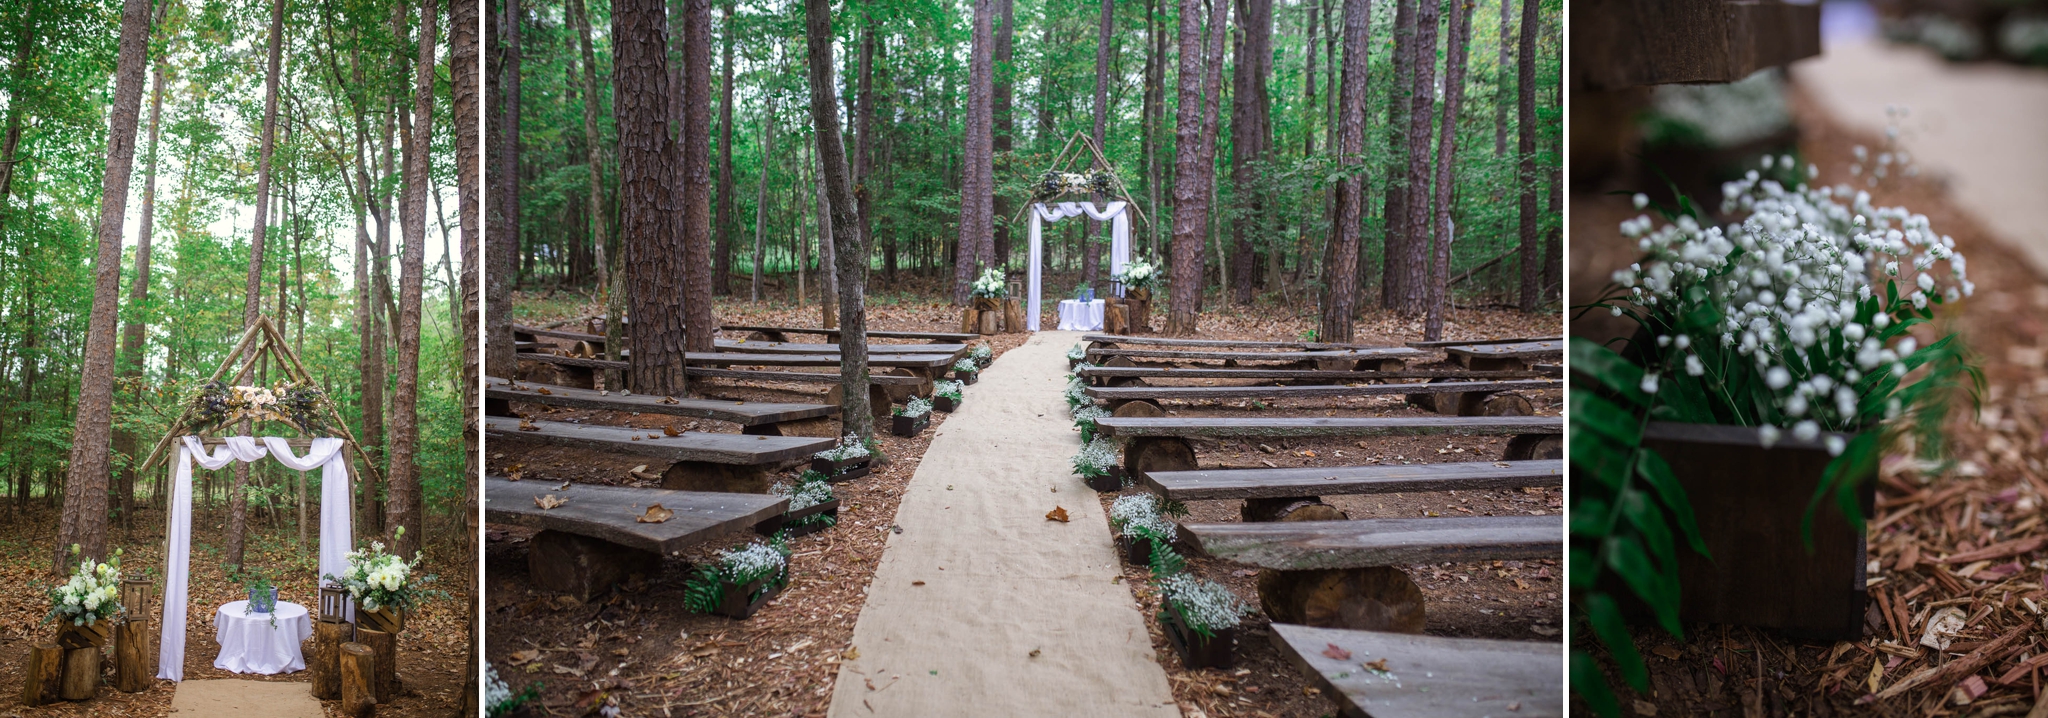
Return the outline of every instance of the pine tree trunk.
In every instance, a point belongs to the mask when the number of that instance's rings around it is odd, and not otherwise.
[[[734,215],[733,120],[735,29],[733,25],[733,2],[728,0],[721,7],[724,18],[721,39],[722,44],[718,147],[720,153],[717,174],[715,230],[716,240],[712,285],[714,293],[720,296],[731,295],[732,240]]]
[[[245,285],[244,326],[252,326],[261,314],[262,271],[271,198],[272,163],[276,141],[276,121],[283,41],[283,0],[273,0],[266,77],[265,103],[259,142],[259,157],[256,181],[254,224],[250,254],[250,265]],[[230,519],[223,559],[227,565],[239,567],[243,562],[247,523],[247,498],[244,490],[249,481],[249,462],[236,462],[234,480],[229,494]],[[251,426],[245,421],[240,430],[246,434]]]
[[[1545,251],[1543,279],[1543,293],[1547,300],[1557,301],[1562,299],[1563,283],[1561,274],[1563,261],[1562,234],[1562,202],[1561,163],[1550,167],[1549,176],[1547,215],[1559,222],[1548,230]],[[1553,138],[1552,146],[1558,157],[1563,157],[1561,138]],[[1557,106],[1562,107],[1562,87],[1555,89]]]
[[[1381,229],[1382,275],[1380,285],[1380,306],[1390,308],[1395,305],[1394,285],[1386,280],[1386,273],[1390,271],[1404,238],[1412,178],[1407,153],[1409,138],[1407,128],[1411,127],[1416,58],[1415,41],[1417,4],[1426,0],[1396,0],[1396,16],[1394,25],[1393,80],[1388,99],[1388,166]],[[1357,271],[1363,278],[1365,257],[1362,252]]]
[[[1325,264],[1327,286],[1318,338],[1326,342],[1347,343],[1353,340],[1353,319],[1359,299],[1358,274],[1350,269],[1356,266],[1360,238],[1359,219],[1364,210],[1366,189],[1370,181],[1361,173],[1340,175],[1333,192],[1333,212]],[[1342,44],[1344,48],[1340,93],[1336,103],[1343,109],[1339,117],[1336,153],[1340,162],[1350,163],[1362,158],[1365,138],[1365,101],[1368,91],[1371,0],[1344,0]],[[1337,27],[1330,28],[1334,39]]]
[[[1317,109],[1316,75],[1319,35],[1319,15],[1315,6],[1304,6],[1304,12],[1308,20],[1308,28],[1305,49],[1302,115],[1303,157],[1312,157],[1315,153],[1315,113]],[[1335,0],[1319,0],[1324,4]]]
[[[994,0],[974,0],[972,33],[962,156],[963,174],[960,189],[962,201],[956,257],[954,299],[955,306],[966,304],[971,286],[992,249],[993,213],[992,122]],[[984,252],[984,243],[991,249]]]
[[[462,232],[458,324],[469,329],[463,332],[462,387],[464,458],[464,556],[481,556],[477,545],[479,506],[477,475],[482,466],[477,389],[480,377],[479,296],[480,243],[480,196],[482,149],[478,132],[480,83],[478,72],[479,48],[477,34],[480,10],[479,3],[449,0],[452,107],[457,161],[458,219]],[[478,699],[481,652],[481,590],[464,597],[467,604],[467,652],[461,716],[479,715]],[[587,39],[587,18],[580,15],[585,35]]]
[[[1146,0],[1146,57],[1143,72],[1143,89],[1140,124],[1141,144],[1141,163],[1148,200],[1147,208],[1155,213],[1160,212],[1159,187],[1163,180],[1157,159],[1160,150],[1158,127],[1163,110],[1161,106],[1163,95],[1164,39],[1157,0]],[[1148,254],[1158,260],[1157,229],[1149,223],[1145,229]]]
[[[993,30],[994,42],[993,70],[995,74],[992,104],[992,159],[998,157],[1007,158],[1013,146],[1014,122],[1012,110],[1014,68],[1012,64],[1015,33],[1014,0],[996,0],[996,25]],[[993,225],[992,244],[993,261],[997,267],[1007,270],[1012,250],[1012,239],[1009,224],[1013,210],[1006,195],[995,194],[992,204]],[[868,205],[862,205],[861,216],[871,222],[874,216]],[[1014,171],[1005,161],[1005,174]]]
[[[713,315],[710,147],[711,123],[711,21],[710,0],[684,0],[682,33],[684,44],[681,72],[687,101],[682,121],[681,171],[683,255],[683,289],[682,308],[685,320],[685,345],[688,351],[712,352],[718,326]]]
[[[665,14],[661,0],[618,0],[613,7],[611,36],[614,42],[614,110],[618,129],[621,238],[630,286],[630,360],[634,391],[643,394],[683,396],[687,393],[684,366],[686,331],[682,309],[676,299],[686,297],[683,281],[686,254],[682,233],[683,199],[676,190],[682,175],[683,152],[669,131],[667,49],[664,33]]]
[[[1167,334],[1184,337],[1195,332],[1202,277],[1202,261],[1206,212],[1202,201],[1206,183],[1202,170],[1203,67],[1202,2],[1198,0],[1181,0],[1178,40],[1179,48],[1172,244],[1172,264],[1170,270]]]
[[[1232,184],[1238,202],[1244,209],[1243,215],[1231,224],[1232,247],[1230,257],[1231,294],[1237,304],[1248,305],[1252,302],[1255,252],[1250,240],[1252,235],[1261,234],[1264,222],[1259,165],[1264,159],[1268,124],[1266,94],[1266,75],[1270,65],[1273,0],[1241,0],[1239,28],[1234,77],[1232,128],[1233,168]]]
[[[1098,147],[1105,146],[1109,105],[1110,60],[1114,47],[1114,0],[1102,0],[1098,28],[1098,43],[1096,55],[1092,139]],[[1076,220],[1081,223],[1084,248],[1082,282],[1092,287],[1099,280],[1102,250],[1101,243],[1095,240],[1093,234],[1099,222],[1083,217]],[[1091,195],[1091,201],[1099,206],[1106,202],[1106,197],[1097,193]]]
[[[1539,286],[1541,274],[1538,240],[1540,219],[1537,213],[1535,155],[1535,44],[1539,13],[1538,0],[1524,0],[1519,39],[1518,96],[1518,154],[1519,215],[1520,267],[1519,308],[1525,312],[1536,312],[1541,300]]]
[[[1455,172],[1457,121],[1463,96],[1472,9],[1469,0],[1451,0],[1451,17],[1447,21],[1445,84],[1445,92],[1437,159],[1437,173],[1434,200],[1434,256],[1429,287],[1428,311],[1424,331],[1424,341],[1436,341],[1442,339],[1444,316],[1449,307],[1448,282],[1455,233],[1451,223],[1455,198]]]
[[[1209,27],[1203,84],[1204,94],[1200,163],[1201,219],[1204,225],[1200,240],[1204,249],[1213,241],[1217,248],[1214,255],[1218,260],[1218,272],[1224,269],[1219,223],[1216,215],[1219,178],[1215,170],[1215,158],[1220,130],[1220,111],[1223,91],[1222,76],[1226,38],[1229,32],[1232,3],[1219,1],[1213,3],[1215,15]],[[1198,316],[1204,300],[1203,293],[1198,285],[1195,295],[1195,311],[1188,326],[1188,334],[1198,331],[1193,320]],[[1207,252],[1198,267],[1206,267]],[[1219,291],[1224,282],[1219,281]]]
[[[588,176],[588,201],[592,242],[597,268],[597,287],[600,295],[609,295],[612,259],[609,255],[609,244],[603,187],[602,143],[598,117],[602,101],[597,89],[595,55],[591,40],[589,18],[582,0],[568,0],[566,11],[575,27],[582,66],[579,75],[583,97],[583,118]]]
[[[486,266],[484,276],[486,336],[485,365],[491,375],[509,378],[519,376],[513,343],[511,294],[516,278],[519,247],[519,164],[521,75],[520,28],[524,16],[520,0],[503,0],[504,6],[494,19],[493,54],[499,58],[494,74],[496,81],[486,83],[487,103],[494,114],[486,126],[492,135],[490,151],[495,155],[489,176],[491,208],[485,238]]]
[[[829,199],[834,234],[839,305],[843,405],[840,412],[844,431],[865,438],[873,437],[873,421],[868,399],[869,374],[864,299],[869,250],[852,187],[839,127],[834,91],[830,0],[806,0],[806,30],[812,115],[823,182]],[[987,0],[977,0],[977,32],[985,41],[988,31]],[[987,82],[983,82],[983,137],[987,137]],[[986,44],[980,45],[984,68],[981,77],[986,80]]]
[[[71,563],[70,545],[79,545],[82,558],[100,559],[106,557],[107,505],[116,329],[123,225],[133,164],[150,29],[149,0],[124,0],[100,211],[97,227],[97,252],[93,262],[94,288],[79,382],[79,390],[58,540],[53,549],[53,570],[61,575]]]
[[[1390,228],[1382,280],[1389,296],[1388,308],[1405,315],[1425,314],[1427,310],[1428,284],[1425,278],[1432,234],[1430,205],[1432,196],[1431,141],[1433,135],[1438,27],[1441,0],[1418,0],[1415,17],[1413,81],[1408,125],[1406,129],[1409,184],[1404,202],[1407,209],[1402,227]]]
[[[426,192],[429,179],[438,15],[436,0],[421,0],[412,127],[404,137],[403,203],[401,227],[405,241],[401,254],[401,273],[398,304],[395,389],[392,406],[393,418],[387,518],[394,555],[411,556],[420,549],[424,534],[424,506],[416,457],[419,440],[418,390],[424,270]]]
[[[121,376],[136,385],[138,395],[142,392],[140,382],[144,374],[147,317],[146,308],[149,290],[155,207],[157,163],[164,81],[162,63],[157,61],[152,68],[152,84],[148,151],[137,244],[135,252],[135,279],[129,294],[129,317],[125,327],[120,354],[123,359]],[[138,440],[133,431],[119,431],[116,436],[116,452],[127,457],[129,463],[122,471],[119,489],[119,513],[123,527],[132,530],[133,522],[136,465],[145,457],[136,456]],[[155,23],[160,23],[169,4],[157,7]]]
[[[1498,59],[1494,70],[1496,81],[1493,99],[1495,114],[1494,154],[1497,159],[1507,152],[1508,119],[1508,97],[1509,85],[1507,76],[1511,60],[1511,43],[1513,27],[1511,12],[1512,0],[1499,0],[1498,41]]]
[[[769,163],[767,158],[773,157],[775,128],[775,96],[769,92],[764,100],[765,108],[763,115],[761,173],[758,184],[752,264],[751,289],[750,299],[754,302],[761,302],[763,285],[764,237],[766,213],[768,201]]]

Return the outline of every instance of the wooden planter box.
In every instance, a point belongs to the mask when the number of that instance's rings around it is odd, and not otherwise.
[[[1678,570],[1681,589],[1680,620],[1772,628],[1801,639],[1840,641],[1860,639],[1868,597],[1866,582],[1867,549],[1864,534],[1855,530],[1832,500],[1822,501],[1813,520],[1811,552],[1802,543],[1800,522],[1831,458],[1824,446],[1825,435],[1804,443],[1787,436],[1768,449],[1762,447],[1755,428],[1654,422],[1645,427],[1643,446],[1661,454],[1686,492],[1711,560],[1680,544]],[[1874,508],[1874,481],[1864,476],[1858,500],[1865,518]],[[1615,593],[1633,599],[1633,595],[1615,579]],[[1634,604],[1646,620],[1648,609]]]
[[[961,402],[949,397],[940,396],[936,396],[932,399],[935,410],[942,411],[950,413],[957,410]]]
[[[972,385],[978,382],[978,371],[961,371],[957,369],[952,371],[954,379],[959,381],[964,385]]]
[[[925,414],[917,417],[901,416],[892,416],[892,432],[896,435],[902,437],[914,437],[924,429],[929,424],[930,414]]]
[[[1090,477],[1084,476],[1085,483],[1091,488],[1099,492],[1108,493],[1121,491],[1123,487],[1124,472],[1121,466],[1111,466],[1105,475],[1097,477]]]
[[[989,357],[974,357],[973,360],[978,367],[985,368],[992,364],[994,357],[992,353]]]
[[[1148,539],[1133,538],[1119,533],[1115,538],[1117,549],[1125,562],[1135,566],[1149,566],[1152,549],[1152,541]]]
[[[111,620],[100,620],[88,625],[74,625],[67,619],[58,619],[64,621],[58,625],[57,636],[57,643],[64,648],[69,649],[97,648],[104,646],[111,635],[113,626]]]
[[[391,606],[382,607],[376,611],[367,611],[358,606],[356,612],[356,622],[359,627],[394,634],[401,632],[405,626],[405,615],[402,609]]]
[[[781,587],[771,587],[761,593],[759,597],[750,601],[748,597],[772,581],[772,577],[764,577],[743,586],[727,582],[723,584],[724,591],[723,600],[718,608],[713,610],[713,614],[739,619],[745,619],[750,617],[780,592]]]
[[[1204,639],[1198,634],[1187,628],[1181,616],[1169,603],[1159,616],[1165,634],[1187,669],[1207,668],[1228,669],[1234,667],[1234,655],[1236,627],[1217,631],[1212,639]]]
[[[786,538],[793,538],[821,531],[829,527],[823,522],[796,524],[796,522],[813,516],[824,515],[834,517],[836,526],[837,511],[840,505],[840,499],[833,499],[822,503],[788,512],[784,515],[772,517],[759,523],[755,527],[756,532],[763,535],[772,535],[778,531],[787,530]]]
[[[871,471],[872,456],[859,458],[834,461],[815,457],[811,460],[810,469],[826,476],[827,481],[833,483],[848,481],[867,476]]]

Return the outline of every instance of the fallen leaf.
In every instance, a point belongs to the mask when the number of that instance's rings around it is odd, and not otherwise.
[[[550,495],[533,497],[535,502],[542,510],[550,510],[566,504],[570,501],[564,498],[559,498],[551,494]]]
[[[1952,606],[1942,609],[1929,618],[1919,644],[1941,651],[1946,650],[1956,635],[1965,627],[1966,619],[1964,612],[1959,608]]]
[[[551,395],[552,393],[546,387],[542,387],[537,389],[537,393],[544,395]]]
[[[1365,668],[1381,672],[1388,672],[1388,658],[1382,658],[1375,661],[1366,662],[1362,664]]]
[[[1653,717],[1657,715],[1657,708],[1654,704],[1638,699],[1632,701],[1634,711],[1639,715],[1649,717]]]
[[[860,654],[856,647],[850,647],[841,654],[842,659],[847,660],[855,660],[859,658]]]
[[[926,582],[921,580],[916,580],[918,581],[913,581],[912,586],[922,586],[926,584]]]
[[[1337,660],[1349,660],[1352,655],[1349,651],[1337,646],[1333,643],[1328,643],[1326,648],[1321,654]]]
[[[682,432],[677,431],[672,425],[668,425],[663,428],[664,435],[670,437],[679,436]]]
[[[532,431],[536,432],[541,430],[539,426],[534,425],[531,421],[522,419],[521,423],[519,424],[518,429],[522,431]]]
[[[1657,655],[1670,660],[1678,660],[1682,655],[1680,651],[1668,645],[1660,645],[1652,649],[1652,652]]]
[[[515,666],[523,665],[539,658],[541,653],[538,649],[530,649],[530,650],[515,652],[509,656],[508,662]]]
[[[1873,664],[1871,669],[1866,678],[1866,685],[1870,693],[1877,693],[1881,685],[1881,680],[1885,672],[1882,656],[1873,660]]]
[[[1048,520],[1063,522],[1069,522],[1070,520],[1067,513],[1063,507],[1056,506],[1052,511],[1045,515]]]
[[[657,524],[665,522],[674,516],[674,512],[657,503],[649,506],[642,515],[636,518],[637,523],[652,523]]]

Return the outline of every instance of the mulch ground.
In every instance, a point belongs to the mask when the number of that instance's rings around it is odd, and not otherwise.
[[[145,692],[130,694],[114,690],[111,660],[106,663],[103,685],[96,700],[24,707],[19,698],[29,646],[52,639],[54,625],[41,623],[49,607],[45,592],[59,582],[48,570],[50,538],[57,533],[58,510],[33,504],[21,514],[0,514],[0,582],[13,588],[0,592],[0,711],[6,717],[167,716],[177,683],[157,679]],[[436,514],[429,525],[426,570],[439,576],[430,587],[449,592],[452,600],[430,602],[407,616],[407,627],[399,636],[399,674],[404,690],[396,700],[378,704],[378,716],[441,717],[458,713],[466,665],[467,612],[462,609],[474,595],[474,561],[460,540],[461,524]],[[223,504],[206,513],[195,507],[190,563],[188,614],[184,674],[187,679],[228,678],[303,683],[310,692],[310,671],[270,676],[235,674],[212,667],[219,650],[213,619],[219,605],[246,598],[248,592],[229,580],[221,567],[227,512]],[[299,546],[291,517],[278,527],[259,522],[252,506],[251,531],[245,551],[245,566],[273,575],[281,599],[317,610],[317,549]],[[164,513],[154,510],[140,510],[134,531],[110,528],[109,546],[121,548],[124,573],[132,574],[145,569],[159,580],[152,600],[161,603]],[[325,715],[339,718],[339,701],[322,701]],[[317,527],[311,527],[312,541],[317,543]],[[161,626],[152,615],[152,631]]]
[[[2048,668],[2048,450],[2048,281],[1948,200],[1940,176],[1896,177],[1870,190],[1875,204],[1904,206],[1928,216],[1936,230],[1953,236],[1977,286],[1976,296],[1945,309],[1938,325],[1915,332],[1924,347],[1941,330],[1959,332],[1983,369],[1987,385],[1979,411],[1959,410],[1946,431],[1953,466],[1941,472],[1901,457],[1889,457],[1880,468],[1876,517],[1869,524],[1871,603],[1862,640],[1829,644],[1795,641],[1768,631],[1713,625],[1690,625],[1684,643],[1648,626],[1636,629],[1636,643],[1649,664],[1654,692],[1623,697],[1639,715],[1737,713],[1747,716],[1862,714],[1915,716],[2043,714],[2042,688]],[[1626,198],[1588,195],[1573,197],[1573,302],[1587,302],[1612,269],[1633,261],[1633,248],[1614,228],[1633,215]],[[1880,147],[1880,139],[1843,130],[1795,91],[1793,101],[1803,158],[1821,167],[1823,180],[1846,177],[1854,146]],[[1920,644],[1929,624],[1950,608],[1960,610],[1964,622],[1945,651]],[[1626,331],[1601,315],[1572,323],[1573,334],[1607,338]],[[1925,682],[1894,697],[1859,706],[1856,699],[1910,680]],[[1995,646],[1992,641],[2014,631],[2018,638]]]

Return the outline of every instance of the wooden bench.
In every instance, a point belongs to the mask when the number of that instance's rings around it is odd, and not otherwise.
[[[1508,489],[1535,486],[1561,486],[1564,467],[1562,460],[1482,461],[1402,465],[1154,471],[1140,478],[1152,491],[1176,501],[1236,499],[1283,498],[1324,495],[1400,493],[1431,491]]]
[[[485,482],[485,514],[488,522],[523,526],[541,530],[529,541],[529,579],[545,591],[567,593],[587,601],[633,573],[651,573],[658,569],[660,557],[701,542],[744,531],[786,512],[788,498],[765,494],[702,492],[576,484],[560,490],[554,481],[530,480],[515,482],[503,476],[489,476]],[[674,512],[674,516],[660,523],[643,523],[636,520],[653,503]],[[535,499],[549,494],[568,502],[551,509],[541,509]]]
[[[715,341],[715,348],[722,352],[802,354],[838,354],[842,352],[841,345],[836,343],[798,343],[773,341],[730,340],[720,339]],[[965,344],[871,344],[867,345],[869,355],[914,354],[950,354],[957,358],[964,355],[970,348]]]
[[[1312,350],[1373,349],[1386,347],[1365,344],[1311,342],[1305,341],[1265,341],[1241,340],[1193,339],[1122,335],[1092,333],[1083,335],[1082,340],[1099,345],[1117,345],[1132,344],[1150,346],[1211,347],[1227,347],[1278,350]]]
[[[766,493],[772,479],[772,473],[781,463],[804,458],[835,445],[835,439],[694,432],[682,432],[675,436],[666,436],[664,430],[588,425],[493,416],[485,418],[486,435],[493,441],[521,441],[652,457],[672,464],[663,474],[663,486],[669,489],[750,493]]]
[[[1403,347],[1383,347],[1364,349],[1341,349],[1306,351],[1240,351],[1236,352],[1158,349],[1095,348],[1087,350],[1086,355],[1092,359],[1100,357],[1140,357],[1194,360],[1235,361],[1274,361],[1361,362],[1371,360],[1403,360],[1427,355],[1424,351]]]
[[[1491,640],[1324,628],[1276,622],[1270,625],[1270,638],[1281,654],[1307,675],[1350,716],[1381,718],[1438,718],[1442,716],[1482,716],[1528,718],[1551,718],[1565,715],[1563,646],[1559,643]],[[1365,669],[1363,663],[1386,660],[1384,673]],[[1343,659],[1330,656],[1330,645],[1350,655]]]
[[[1468,369],[1483,370],[1526,369],[1538,359],[1562,358],[1563,343],[1560,339],[1539,341],[1498,344],[1448,346],[1444,350],[1452,361]]]
[[[1184,471],[1198,468],[1190,437],[1352,437],[1450,435],[1510,435],[1502,460],[1562,459],[1561,417],[1428,417],[1406,418],[1298,417],[1242,418],[1106,417],[1095,421],[1098,436],[1133,439],[1124,446],[1122,466],[1128,475],[1140,479],[1152,471]]]
[[[979,339],[981,335],[969,333],[877,330],[871,328],[865,333],[869,338],[884,338],[922,340],[933,343],[963,343]],[[787,341],[788,334],[835,336],[841,333],[841,329],[725,325],[720,330],[758,332],[773,341]]]
[[[839,383],[838,374],[782,371],[757,371],[706,368],[737,366],[837,367],[842,362],[837,355],[794,355],[727,353],[686,353],[686,362],[695,366],[685,366],[686,376],[698,376],[822,383]],[[884,369],[902,369],[902,374],[893,376],[871,371],[870,384],[893,387],[909,387],[905,395],[930,396],[933,378],[952,365],[953,361],[949,356],[920,354],[898,355],[870,356],[869,366]],[[595,371],[609,369],[619,370],[630,386],[630,362],[527,352],[515,354],[519,360],[555,365],[561,385],[590,389],[595,387]]]
[[[1149,379],[1246,379],[1269,380],[1287,384],[1339,384],[1380,382],[1414,379],[1477,380],[1500,380],[1562,377],[1562,369],[1555,366],[1538,365],[1529,369],[1494,371],[1473,371],[1461,369],[1402,369],[1387,371],[1363,370],[1322,370],[1267,367],[1196,367],[1192,368],[1117,366],[1090,366],[1076,370],[1076,375],[1084,380],[1114,386],[1144,384]]]
[[[749,402],[697,399],[679,399],[663,396],[600,392],[588,389],[527,382],[514,383],[498,377],[487,377],[485,413],[492,416],[511,416],[509,402],[517,401],[572,408],[662,414],[687,417],[712,419],[740,424],[744,435],[784,436],[783,425],[804,422],[815,424],[818,420],[838,416],[838,407],[830,405],[787,403]],[[827,428],[826,435],[833,435],[833,429]]]
[[[1550,337],[1515,338],[1484,340],[1455,340],[1421,341],[1406,342],[1405,346],[1420,349],[1439,349],[1449,347],[1526,343],[1533,342],[1555,342],[1564,340],[1562,336],[1552,336]]]
[[[1317,385],[1291,386],[1159,386],[1091,387],[1084,390],[1088,396],[1107,402],[1113,411],[1128,416],[1163,416],[1157,401],[1165,399],[1215,400],[1239,398],[1312,398],[1404,395],[1409,403],[1434,411],[1463,416],[1524,416],[1533,414],[1533,407],[1526,397],[1501,392],[1562,388],[1559,382],[1540,380],[1513,380],[1490,382],[1441,382],[1414,384]],[[1134,403],[1150,404],[1148,409],[1127,408]],[[1434,394],[1449,395],[1447,401],[1436,401]]]

